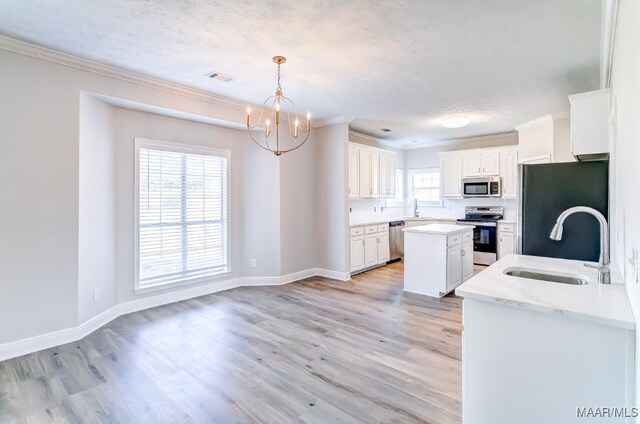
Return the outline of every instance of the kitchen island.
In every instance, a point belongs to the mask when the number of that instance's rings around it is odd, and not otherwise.
[[[456,294],[463,297],[463,420],[464,424],[485,423],[567,423],[579,421],[578,414],[584,412],[583,408],[621,408],[623,414],[631,414],[634,400],[634,368],[635,322],[621,275],[612,269],[612,284],[599,284],[597,270],[585,267],[583,262],[512,254],[503,258],[456,289]],[[507,275],[519,273],[536,279]],[[565,282],[545,281],[538,278],[550,278]],[[629,417],[615,422],[634,422]],[[604,420],[590,419],[589,422],[611,422]]]
[[[404,229],[404,291],[435,297],[441,297],[450,292],[473,275],[473,227],[465,225],[439,224],[429,224]]]

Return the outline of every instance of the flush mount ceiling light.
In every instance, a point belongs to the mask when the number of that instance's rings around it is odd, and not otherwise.
[[[451,128],[451,129],[463,127],[467,125],[471,122],[471,118],[464,116],[457,116],[459,117],[454,117],[446,118],[441,121],[441,125],[446,128]]]
[[[298,141],[299,133],[299,119],[293,101],[284,95],[282,89],[280,81],[280,65],[286,62],[286,58],[282,56],[275,56],[271,59],[277,64],[277,86],[275,95],[268,97],[263,104],[259,114],[257,122],[253,126],[251,120],[251,109],[247,108],[246,126],[251,139],[260,147],[265,150],[272,152],[277,156],[281,155],[299,148],[306,142],[309,137],[311,128],[310,121],[310,113],[307,113],[305,129],[302,131],[307,134],[302,141]],[[280,134],[281,110],[285,115],[289,132],[293,138],[293,144],[284,149],[281,146]],[[264,138],[257,140],[251,132],[253,128],[262,126],[261,125],[264,116],[265,119],[264,124]],[[274,137],[270,138],[272,131],[271,123],[275,123]]]

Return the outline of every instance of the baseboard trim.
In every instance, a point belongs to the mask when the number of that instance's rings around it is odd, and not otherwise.
[[[248,277],[214,281],[210,283],[154,295],[118,304],[77,326],[51,332],[11,342],[0,344],[0,361],[2,361],[80,340],[120,316],[147,309],[240,287],[280,285],[291,283],[314,276],[320,276],[347,282],[350,277],[348,273],[318,268],[314,268],[278,277]]]

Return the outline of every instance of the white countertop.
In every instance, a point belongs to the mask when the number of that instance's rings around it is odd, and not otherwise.
[[[398,221],[427,221],[431,220],[444,221],[449,221],[454,222],[457,220],[454,218],[444,218],[426,217],[422,217],[404,216],[406,217],[391,218],[375,220],[372,221],[350,222],[350,227],[356,227],[369,225],[373,225],[387,223]]]
[[[440,224],[429,224],[413,227],[403,229],[403,232],[412,233],[438,234],[443,235],[451,235],[465,232],[469,232],[473,231],[473,227],[466,225]]]
[[[621,275],[616,269],[611,269],[612,284],[606,285],[598,282],[598,271],[584,266],[584,262],[578,261],[511,254],[504,257],[467,281],[456,289],[456,294],[462,297],[500,303],[547,313],[560,314],[576,318],[631,330],[635,329],[635,321]],[[511,267],[520,267],[565,274],[577,274],[590,282],[583,286],[542,281],[504,275],[502,271]]]

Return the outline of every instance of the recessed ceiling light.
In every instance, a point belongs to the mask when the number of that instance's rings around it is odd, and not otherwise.
[[[386,132],[391,132],[392,130],[388,128],[382,128],[381,131]]]
[[[463,127],[467,125],[471,122],[471,118],[464,116],[457,116],[459,117],[454,117],[446,118],[441,121],[441,125],[446,128],[459,128]]]

